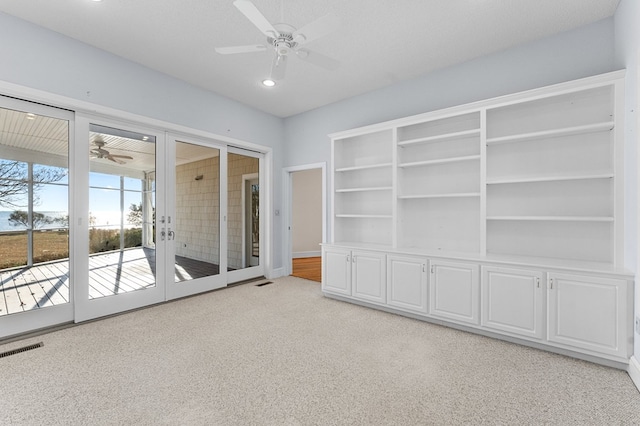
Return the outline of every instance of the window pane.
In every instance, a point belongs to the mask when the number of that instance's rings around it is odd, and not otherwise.
[[[116,175],[106,174],[101,173],[91,172],[89,176],[89,183],[91,187],[109,188],[120,189],[120,177]]]
[[[259,219],[259,158],[230,153],[228,157],[228,256],[228,269],[242,269],[260,264],[259,254],[260,248]]]
[[[68,184],[68,170],[64,168],[52,166],[48,166],[39,164],[34,164],[33,169],[33,177],[34,183],[53,183]]]
[[[144,180],[134,178],[124,177],[124,189],[126,190],[141,191],[143,188],[142,184]]]
[[[153,243],[153,224],[143,225],[143,221],[150,220],[153,216],[153,194],[145,194],[142,190],[150,185],[150,181],[155,169],[155,145],[153,137],[123,129],[117,129],[91,124],[88,143],[90,144],[90,189],[89,200],[90,216],[89,235],[90,241],[89,274],[89,298],[99,298],[155,287],[155,247]]]
[[[34,210],[34,229],[51,229],[63,227],[68,227],[68,187],[60,185],[42,185],[38,188],[37,195],[37,203],[34,199],[34,205],[38,205]]]
[[[90,203],[89,207],[90,213],[90,226],[95,227],[120,227],[121,212],[120,211],[120,190],[100,189],[90,188]]]
[[[65,259],[69,257],[68,242],[68,229],[64,228],[59,229],[41,230],[33,232],[34,255],[34,263],[50,262],[56,260]]]
[[[181,159],[175,168],[176,190],[175,248],[175,282],[183,282],[208,276],[220,274],[220,158],[218,149],[182,142],[176,142],[176,158]]]
[[[27,229],[27,222],[25,218],[27,214],[28,202],[27,193],[22,193],[22,184],[18,184],[14,181],[0,180],[0,190],[4,195],[0,203],[0,231],[10,231],[23,230]]]
[[[0,108],[0,153],[20,160],[0,158],[0,269],[20,267],[9,272],[15,286],[0,286],[0,305],[6,308],[0,315],[28,311],[69,302],[69,240],[67,227],[68,217],[68,146],[69,124],[66,120],[14,110]]]

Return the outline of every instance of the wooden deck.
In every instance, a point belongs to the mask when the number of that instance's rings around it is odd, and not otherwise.
[[[30,267],[14,269],[0,270],[0,316],[20,312],[66,303],[70,301],[69,280],[69,261],[65,260],[40,264]],[[154,250],[138,248],[89,256],[89,299],[110,296],[152,287],[156,285],[155,273],[156,269]],[[180,282],[212,275],[219,274],[219,265],[176,256],[175,277],[176,282]]]

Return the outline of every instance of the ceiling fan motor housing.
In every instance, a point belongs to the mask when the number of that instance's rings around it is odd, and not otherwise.
[[[279,55],[286,55],[290,53],[298,44],[297,42],[293,41],[293,37],[291,33],[280,32],[277,38],[269,37],[267,39],[268,43],[274,46],[276,50]]]

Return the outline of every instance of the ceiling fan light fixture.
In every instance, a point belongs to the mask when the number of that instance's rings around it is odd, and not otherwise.
[[[262,84],[266,87],[274,87],[276,84],[277,83],[273,80],[269,78],[262,80]]]

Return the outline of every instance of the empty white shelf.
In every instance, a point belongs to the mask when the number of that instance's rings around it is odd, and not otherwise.
[[[387,215],[365,214],[336,214],[335,217],[340,218],[363,218],[384,219],[388,219],[392,218],[392,215]]]
[[[503,221],[555,221],[578,222],[613,222],[613,217],[605,217],[583,216],[488,216],[486,220]]]
[[[357,192],[372,191],[385,191],[390,190],[393,188],[391,186],[385,187],[387,186],[383,187],[368,187],[352,188],[338,189],[334,192],[339,193]]]
[[[478,160],[481,158],[480,155],[473,155],[469,156],[454,157],[434,160],[423,161],[404,163],[400,164],[397,166],[401,168],[416,167],[434,165],[450,163],[469,161]]]
[[[444,141],[452,139],[456,139],[480,135],[480,129],[473,129],[464,131],[432,136],[419,138],[403,141],[398,141],[398,146],[404,146],[416,144],[428,143],[435,142]]]
[[[602,122],[604,123],[599,123],[580,126],[569,127],[544,131],[519,134],[487,139],[487,145],[504,143],[521,142],[531,140],[548,138],[556,136],[567,136],[588,133],[592,133],[611,130],[615,127],[613,122]]]
[[[600,174],[593,174],[569,176],[565,175],[561,175],[537,177],[525,177],[503,178],[488,178],[486,183],[489,185],[502,184],[528,183],[543,182],[567,181],[574,180],[604,179],[612,178],[615,177],[613,173],[604,173]]]
[[[433,194],[411,195],[403,195],[398,197],[398,199],[402,199],[406,200],[417,199],[441,198],[461,198],[476,197],[480,197],[480,193],[445,193],[441,194]]]
[[[335,169],[335,172],[344,172],[355,171],[373,169],[380,168],[384,168],[391,167],[393,163],[379,163],[381,164],[363,165],[359,166],[355,166],[343,167]]]

